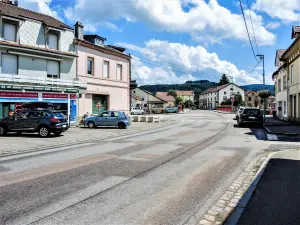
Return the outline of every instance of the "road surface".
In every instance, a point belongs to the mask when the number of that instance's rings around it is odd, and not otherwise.
[[[176,124],[151,132],[126,136],[105,141],[97,141],[66,147],[8,157],[0,158],[0,224],[33,224],[37,225],[46,224],[73,224],[197,224],[206,211],[223,193],[226,189],[257,153],[268,147],[268,143],[257,138],[262,131],[258,127],[254,129],[255,135],[247,128],[235,128],[232,116],[206,111],[194,111],[188,114],[169,116],[176,120]]]

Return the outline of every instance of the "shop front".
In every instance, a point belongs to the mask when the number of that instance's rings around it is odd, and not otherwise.
[[[37,92],[26,91],[0,91],[0,118],[6,117],[10,115],[11,113],[21,111],[23,110],[22,105],[23,103],[40,101],[47,102],[51,103],[53,109],[61,111],[69,118],[71,122],[75,121],[75,116],[77,116],[77,108],[78,102],[76,94],[64,93],[59,93]]]

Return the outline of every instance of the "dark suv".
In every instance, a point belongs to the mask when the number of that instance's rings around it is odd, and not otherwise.
[[[58,111],[50,110],[27,110],[27,112],[20,113],[20,112],[14,114],[13,116],[4,118],[0,120],[0,136],[3,136],[7,134],[7,132],[17,132],[19,135],[23,132],[29,133],[33,133],[38,132],[41,137],[47,137],[51,135],[49,134],[54,132],[55,136],[59,136],[63,132],[68,131],[68,125],[67,120],[63,113]]]
[[[237,117],[237,122],[239,126],[246,123],[249,124],[253,124],[262,125],[263,123],[263,116],[260,110],[261,109],[253,108],[244,108],[242,112],[241,111]]]

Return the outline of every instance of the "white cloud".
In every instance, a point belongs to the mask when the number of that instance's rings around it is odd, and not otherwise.
[[[63,21],[63,20],[58,14],[56,11],[51,9],[49,5],[51,4],[52,0],[19,0],[19,2],[20,6],[24,7],[24,8],[39,12],[53,17],[59,20]]]
[[[118,26],[114,24],[109,22],[106,22],[105,21],[104,26],[114,32],[122,32],[122,31]]]
[[[257,0],[252,7],[254,10],[264,12],[274,18],[278,18],[284,22],[299,22],[300,18],[300,1],[298,0]]]
[[[265,27],[269,29],[276,29],[280,27],[280,23],[278,22],[272,22],[268,23]]]
[[[134,45],[123,43],[118,44],[138,52],[144,57],[138,57],[133,60],[133,73],[138,76],[136,77],[141,84],[151,84],[174,83],[183,83],[187,80],[206,79],[217,81],[220,77],[224,73],[229,76],[233,76],[235,81],[239,84],[243,84],[262,83],[261,67],[259,67],[252,73],[248,75],[245,70],[239,70],[233,63],[219,59],[216,53],[209,53],[206,49],[201,46],[188,46],[184,44],[176,43],[169,43],[168,41],[150,40],[145,43],[144,49]],[[151,58],[152,62],[147,60],[150,53],[153,57]],[[200,76],[196,78],[196,74]]]
[[[108,19],[113,20],[124,19],[130,22],[141,21],[156,29],[172,32],[181,32],[188,33],[198,40],[203,41],[202,35],[206,37],[204,41],[211,41],[211,37],[214,36],[214,42],[219,42],[225,39],[230,39],[241,40],[247,42],[248,40],[244,23],[241,14],[235,14],[218,4],[217,0],[210,0],[207,2],[204,0],[144,0],[118,1],[114,1],[112,5],[111,0],[101,0],[101,4],[96,0],[76,0],[75,5],[65,10],[66,17],[73,22],[79,20],[84,23],[93,24],[106,21]],[[275,35],[267,30],[263,27],[263,18],[253,12],[252,15],[254,26],[257,32],[257,41],[259,45],[269,45],[275,43]],[[181,7],[191,2],[194,6],[186,13]]]

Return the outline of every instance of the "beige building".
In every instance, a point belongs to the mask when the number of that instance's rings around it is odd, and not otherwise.
[[[249,90],[245,92],[245,103],[247,107],[256,107],[258,108],[260,104],[260,99],[258,95],[258,92],[253,90]]]
[[[192,100],[190,101],[194,102],[194,92],[192,91],[185,91],[177,90],[175,91],[178,97],[181,97],[185,100],[183,101]]]
[[[296,38],[293,42],[283,54],[282,54],[281,58],[285,63],[286,61],[287,73],[287,77],[288,79],[287,84],[288,88],[287,92],[288,100],[288,109],[287,111],[289,120],[297,122],[300,122],[300,57],[300,27],[293,27],[292,36],[292,38]]]
[[[175,98],[172,96],[167,93],[169,92],[158,92],[156,93],[156,97],[157,97],[161,99],[162,99],[168,103],[166,103],[164,105],[164,107],[175,106]]]

